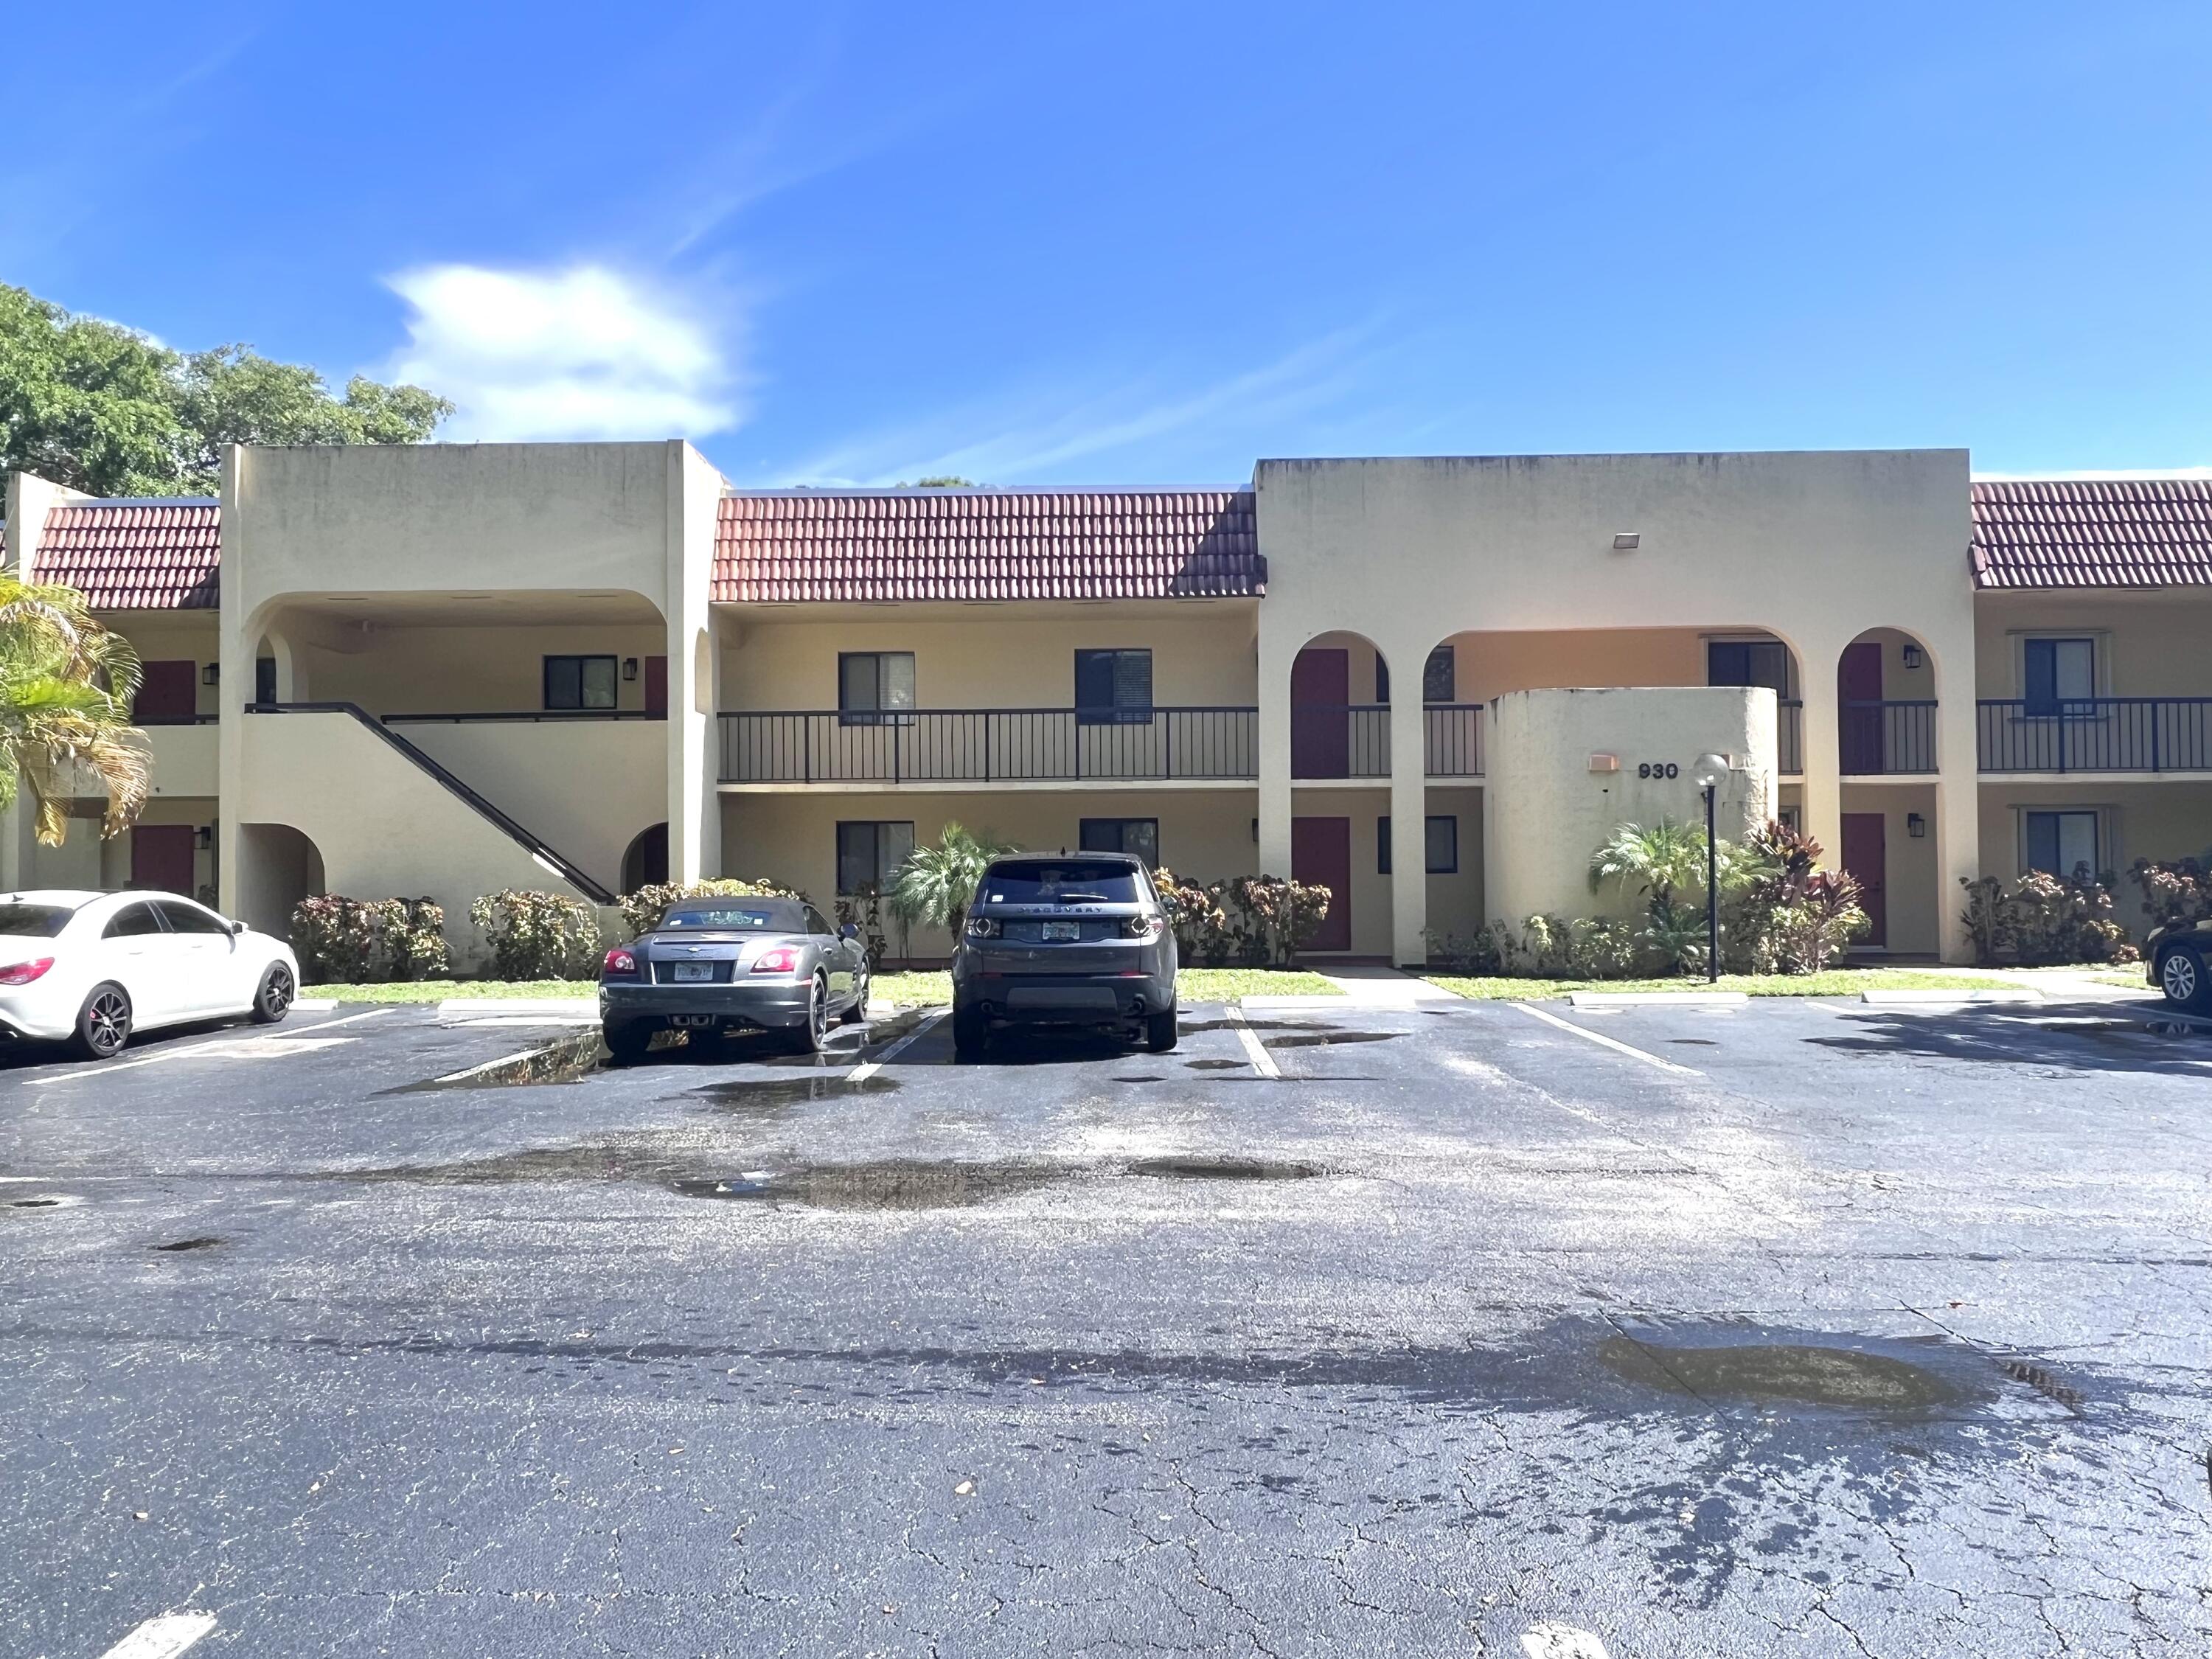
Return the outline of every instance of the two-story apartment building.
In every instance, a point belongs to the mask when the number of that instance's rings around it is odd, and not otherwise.
[[[684,443],[236,449],[216,501],[88,501],[22,475],[9,481],[6,554],[24,573],[79,586],[148,662],[138,710],[155,755],[155,799],[126,836],[37,848],[20,812],[0,842],[0,882],[198,890],[266,927],[310,891],[431,895],[459,920],[478,893],[547,886],[604,902],[647,879],[728,873],[782,878],[823,899],[881,883],[909,848],[955,820],[1027,847],[1125,848],[1200,879],[1266,870],[1326,882],[1339,896],[1316,953],[1408,963],[1493,915],[1488,854],[1553,790],[1595,789],[1638,812],[1698,811],[1682,744],[1613,698],[1586,754],[1518,750],[1512,776],[1486,772],[1486,728],[1517,694],[1550,688],[1755,687],[1772,751],[1744,760],[1756,801],[1801,821],[1869,886],[1878,951],[1960,957],[1959,878],[2204,852],[2212,830],[2212,485],[2191,481],[1971,483],[1964,451],[1262,461],[1245,486],[1222,489],[749,490],[732,486]]]

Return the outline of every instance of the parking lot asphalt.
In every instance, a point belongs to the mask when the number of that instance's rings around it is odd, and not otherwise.
[[[1091,1039],[1007,1039],[982,1066],[953,1065],[948,1028],[918,1016],[849,1034],[819,1063],[738,1042],[607,1069],[578,1027],[366,1009],[143,1042],[110,1066],[0,1058],[0,1624],[14,1652],[95,1656],[165,1613],[210,1618],[193,1654],[1214,1652],[1671,1656],[2206,1652],[2212,1253],[2212,1029],[2122,1005],[1895,1009],[1781,1000],[1721,1009],[1455,1004],[1385,1010],[1186,1008],[1181,1049],[1155,1056]]]

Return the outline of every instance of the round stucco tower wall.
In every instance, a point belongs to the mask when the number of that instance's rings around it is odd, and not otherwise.
[[[1756,687],[1624,688],[1514,691],[1491,701],[1486,715],[1485,886],[1489,917],[1516,923],[1532,915],[1582,915],[1621,914],[1628,908],[1617,894],[1593,895],[1587,876],[1592,853],[1620,824],[1668,819],[1703,825],[1703,797],[1692,777],[1696,759],[1707,751],[1728,756],[1733,769],[1717,795],[1717,823],[1721,838],[1735,842],[1773,817],[1777,800],[1777,705],[1773,692]]]

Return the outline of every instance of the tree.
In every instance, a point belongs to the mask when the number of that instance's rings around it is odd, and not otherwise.
[[[225,443],[414,443],[428,439],[453,409],[449,402],[416,386],[390,386],[356,376],[336,396],[313,369],[269,359],[239,343],[185,354],[115,323],[72,313],[21,289],[0,284],[0,472],[21,470],[94,496],[212,494],[219,488],[220,451]]]
[[[933,489],[976,488],[973,481],[956,475],[944,475],[921,478],[911,482],[901,481],[896,488]]]
[[[101,833],[113,836],[135,821],[149,792],[151,758],[142,735],[131,724],[131,705],[141,677],[138,660],[130,644],[94,621],[82,595],[66,586],[29,585],[0,573],[0,809],[12,803],[25,785],[35,800],[36,837],[46,846],[62,845],[69,826],[69,804],[82,785],[96,781],[108,797]]]
[[[978,884],[992,860],[1017,849],[987,830],[980,838],[956,822],[947,822],[936,845],[916,848],[893,875],[887,901],[895,918],[908,927],[918,925],[945,927],[957,939]]]
[[[1699,962],[1705,947],[1703,912],[1676,895],[1703,895],[1706,872],[1706,839],[1703,829],[1667,819],[1648,827],[1621,823],[1592,855],[1589,871],[1589,889],[1595,893],[1609,882],[1646,896],[1645,939],[1678,970],[1686,972]],[[1723,843],[1717,850],[1723,880],[1727,881],[1728,849]]]

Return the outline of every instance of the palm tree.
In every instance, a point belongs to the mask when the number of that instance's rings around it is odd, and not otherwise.
[[[1702,828],[1664,819],[1649,827],[1624,823],[1593,853],[1589,872],[1591,891],[1597,892],[1608,882],[1646,896],[1645,940],[1679,971],[1687,972],[1701,960],[1706,944],[1702,917],[1676,896],[1703,893],[1706,878],[1706,837]],[[1725,842],[1717,845],[1718,872],[1723,889],[1729,884],[1730,849]]]
[[[1017,849],[987,830],[979,838],[956,822],[947,822],[936,845],[915,848],[892,877],[886,899],[891,913],[905,927],[918,925],[945,927],[957,940],[975,892],[991,861]]]
[[[40,843],[58,847],[66,838],[70,800],[84,785],[96,783],[108,798],[101,833],[113,836],[135,821],[150,790],[150,753],[129,718],[140,677],[139,659],[128,642],[95,621],[82,595],[67,586],[28,584],[0,572],[0,808],[10,804],[27,784],[36,804],[36,835]]]

